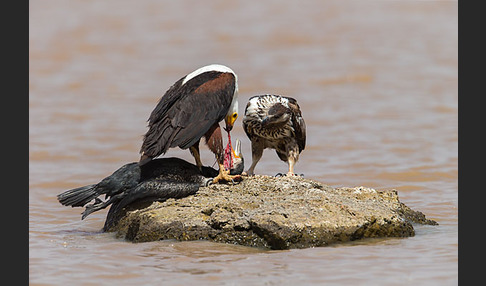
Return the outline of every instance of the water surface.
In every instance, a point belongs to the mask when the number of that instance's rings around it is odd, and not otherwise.
[[[306,284],[414,285],[456,285],[458,272],[457,98],[458,76],[458,56],[457,1],[261,1],[257,4],[246,1],[72,1],[30,1],[29,42],[30,70],[29,83],[29,279],[32,285],[96,284],[139,285],[184,285],[197,283],[223,285],[294,285],[298,281]],[[81,222],[81,209],[61,206],[56,199],[57,194],[67,189],[97,182],[126,163],[136,161],[149,114],[165,91],[179,78],[199,67],[211,63],[220,63],[230,66],[239,76],[239,111],[241,117],[248,98],[256,94],[271,93],[293,96],[298,100],[307,124],[307,146],[295,168],[296,172],[334,187],[368,186],[377,189],[397,189],[402,202],[439,222],[439,226],[415,226],[417,236],[401,239],[371,239],[326,247],[283,251],[272,251],[200,241],[190,242],[164,241],[135,244],[116,238],[114,234],[101,232],[107,210],[94,213]],[[256,173],[272,175],[288,170],[273,151],[267,150],[256,168]],[[251,160],[250,143],[243,131],[240,116],[231,137],[241,139],[248,167]],[[207,165],[214,165],[214,155],[202,144],[202,160]],[[172,149],[166,154],[194,161],[187,150]]]

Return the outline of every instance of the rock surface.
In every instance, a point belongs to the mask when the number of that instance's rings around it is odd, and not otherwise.
[[[412,223],[429,224],[438,224],[434,221],[428,219],[420,212],[412,210],[399,201],[397,191],[393,190],[377,191],[367,187],[344,188],[333,188],[313,180],[296,177],[285,177],[277,178],[259,175],[246,178],[240,183],[233,185],[218,184],[200,188],[196,194],[182,199],[169,199],[163,202],[154,202],[146,208],[127,210],[118,223],[107,231],[116,231],[118,236],[133,242],[145,242],[165,239],[188,240],[197,240],[202,239],[219,242],[274,249],[305,248],[372,237],[409,237],[415,235]]]

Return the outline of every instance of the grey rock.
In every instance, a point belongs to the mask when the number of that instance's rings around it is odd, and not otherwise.
[[[378,191],[367,187],[341,188],[333,188],[316,181],[299,177],[274,177],[257,175],[250,177],[246,177],[242,182],[232,185],[219,184],[203,187],[194,195],[179,199],[169,199],[163,202],[156,202],[144,207],[133,205],[126,209],[118,224],[107,230],[117,232],[117,236],[133,242],[143,242],[170,239],[185,241],[202,239],[219,242],[274,249],[304,248],[329,245],[334,243],[374,237],[409,237],[415,234],[412,223],[436,225],[435,221],[428,219],[420,212],[411,209],[399,201],[397,190]]]

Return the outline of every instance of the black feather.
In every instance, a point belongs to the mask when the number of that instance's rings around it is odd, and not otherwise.
[[[197,166],[179,158],[162,158],[149,161],[146,165],[141,166],[136,162],[130,163],[123,166],[97,184],[90,185],[66,191],[57,196],[60,203],[67,206],[80,207],[84,206],[85,210],[82,214],[82,219],[86,218],[89,214],[105,208],[111,206],[105,225],[110,226],[114,224],[120,216],[120,211],[127,206],[138,201],[161,201],[171,198],[181,198],[196,193],[200,186],[204,186],[214,177],[218,175],[218,171],[210,167],[203,166],[201,172]],[[107,200],[104,201],[99,198],[102,194]],[[94,203],[90,203],[93,199]]]
[[[147,157],[154,158],[164,153],[170,148],[178,146],[183,149],[187,149],[193,145],[215,124],[223,120],[229,108],[235,92],[236,84],[234,76],[232,75],[233,81],[215,89],[200,88],[205,84],[218,78],[222,73],[217,71],[210,71],[201,74],[191,79],[183,84],[185,76],[179,80],[172,86],[169,89],[159,101],[149,117],[148,124],[149,129],[144,137],[140,152]]]
[[[96,192],[95,188],[96,184],[81,187],[69,190],[58,195],[57,196],[58,201],[63,205],[68,206],[76,207],[83,206],[99,195]]]

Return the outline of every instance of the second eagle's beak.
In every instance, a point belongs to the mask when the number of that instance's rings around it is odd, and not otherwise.
[[[231,131],[238,116],[237,112],[235,112],[230,115],[227,115],[225,118],[226,127],[224,128],[227,132]]]

